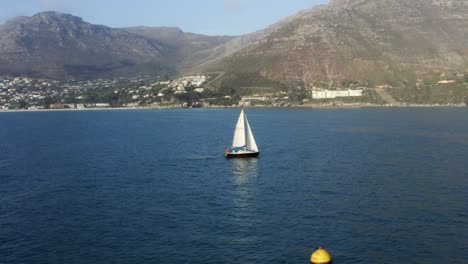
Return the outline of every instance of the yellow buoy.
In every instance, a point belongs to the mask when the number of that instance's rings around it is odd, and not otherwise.
[[[321,247],[318,248],[311,256],[311,264],[331,264],[332,262],[332,258],[328,252]]]

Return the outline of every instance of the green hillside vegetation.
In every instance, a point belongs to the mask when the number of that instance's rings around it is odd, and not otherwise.
[[[417,86],[402,88],[404,87],[392,88],[387,89],[387,92],[391,94],[395,99],[403,103],[418,104],[462,104],[468,101],[468,83],[457,83],[455,84],[431,85],[424,85],[417,87]]]
[[[257,74],[249,72],[230,72],[225,74],[221,83],[219,90],[219,92],[225,95],[236,96],[246,95],[250,95],[258,92],[261,93],[276,91],[280,90],[285,89],[285,85],[279,82],[269,79],[263,77]],[[258,89],[258,87],[267,87],[272,90]]]

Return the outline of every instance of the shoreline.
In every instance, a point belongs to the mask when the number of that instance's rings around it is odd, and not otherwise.
[[[464,104],[452,105],[414,104],[390,105],[364,104],[324,105],[326,104],[308,104],[304,105],[294,105],[286,107],[264,106],[255,106],[243,107],[248,109],[262,108],[281,109],[345,109],[354,109],[377,108],[451,108],[464,108],[468,106]],[[10,110],[0,109],[0,113],[10,113],[45,112],[65,112],[88,111],[98,111],[141,110],[156,110],[179,109],[237,109],[242,108],[242,106],[213,106],[197,108],[192,108],[153,106],[148,107],[127,107],[105,108],[94,108],[72,109],[20,109]]]

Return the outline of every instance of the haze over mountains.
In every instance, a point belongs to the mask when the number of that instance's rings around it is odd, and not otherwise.
[[[58,78],[76,77],[92,78],[106,76],[126,76],[146,74],[164,74],[168,75],[212,71],[225,72],[227,77],[248,86],[270,82],[286,86],[340,85],[352,82],[367,84],[394,84],[432,78],[444,74],[468,71],[468,1],[394,0],[332,0],[329,5],[317,7],[294,15],[262,31],[238,37],[220,36],[206,36],[182,32],[176,28],[154,28],[142,27],[117,29],[89,24],[74,16],[52,12],[41,13],[31,17],[18,17],[0,26],[0,75],[25,75]]]

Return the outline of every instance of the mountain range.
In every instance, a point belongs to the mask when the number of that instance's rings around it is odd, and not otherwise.
[[[234,38],[227,36],[212,37],[182,32],[179,28],[156,27],[112,28],[100,25],[90,24],[75,16],[54,12],[44,12],[28,17],[19,17],[12,19],[0,26],[0,75],[24,75],[36,77],[63,78],[90,78],[120,76],[131,76],[149,74],[158,74],[173,75],[192,64],[198,62],[210,49]]]
[[[241,85],[279,85],[288,87],[303,86],[345,86],[352,82],[361,85],[374,85],[410,83],[437,78],[448,74],[468,72],[468,1],[420,0],[331,0],[329,4],[303,11],[258,32],[241,36],[207,36],[183,32],[177,28],[134,27],[117,29],[88,23],[75,16],[53,12],[40,13],[30,17],[17,17],[0,26],[0,75],[25,75],[55,78],[90,78],[110,76],[127,76],[147,74],[172,75],[196,72],[224,72],[224,83],[237,83]]]
[[[393,0],[332,0],[329,4],[299,13],[276,25],[272,26],[273,30],[265,35],[254,39],[233,54],[229,54],[209,67],[231,73],[234,79],[253,79],[253,83],[261,79],[279,82],[291,88],[298,85],[311,86],[345,86],[350,83],[365,85],[397,85],[403,83],[415,83],[421,80],[431,79],[450,74],[468,72],[468,1]]]

